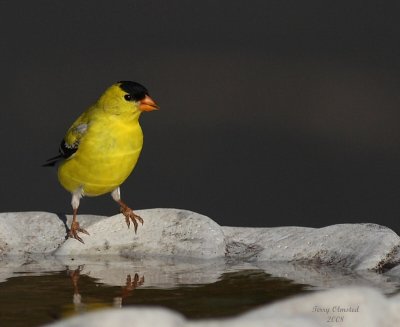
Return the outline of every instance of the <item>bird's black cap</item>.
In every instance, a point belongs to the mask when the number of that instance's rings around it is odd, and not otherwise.
[[[135,101],[139,101],[145,98],[146,95],[148,95],[148,90],[142,85],[136,82],[130,81],[120,81],[117,83],[120,83],[120,88],[129,94]]]

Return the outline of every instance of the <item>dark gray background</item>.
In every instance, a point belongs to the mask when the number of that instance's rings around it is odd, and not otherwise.
[[[135,208],[176,207],[200,212],[225,225],[260,226],[296,225],[317,226],[346,222],[375,222],[400,230],[400,133],[399,126],[400,92],[400,3],[372,1],[175,1],[56,1],[0,1],[1,49],[1,196],[0,211],[39,210],[70,214],[70,195],[57,183],[55,171],[39,167],[44,160],[56,154],[60,140],[74,119],[112,83],[119,80],[133,80],[145,84],[162,109],[158,112],[146,113],[140,117],[146,140],[137,168],[121,189],[123,198]],[[108,215],[117,213],[118,208],[108,195],[96,198],[84,198],[79,212]]]

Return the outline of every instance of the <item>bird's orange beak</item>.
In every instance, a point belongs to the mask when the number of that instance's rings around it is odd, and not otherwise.
[[[159,110],[159,107],[150,96],[146,95],[145,98],[139,101],[139,109],[142,111],[148,111]]]

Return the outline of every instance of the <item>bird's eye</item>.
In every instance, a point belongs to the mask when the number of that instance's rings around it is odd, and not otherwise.
[[[130,94],[126,94],[124,97],[126,101],[131,101],[132,100],[132,96]]]

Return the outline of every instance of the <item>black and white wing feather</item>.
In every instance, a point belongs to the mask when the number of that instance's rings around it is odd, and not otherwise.
[[[54,166],[61,161],[69,158],[74,155],[74,153],[78,150],[80,141],[83,135],[86,133],[88,124],[82,122],[81,124],[74,126],[75,124],[69,130],[66,135],[61,142],[59,148],[59,153],[58,155],[47,160],[42,166],[45,167],[50,167]]]

